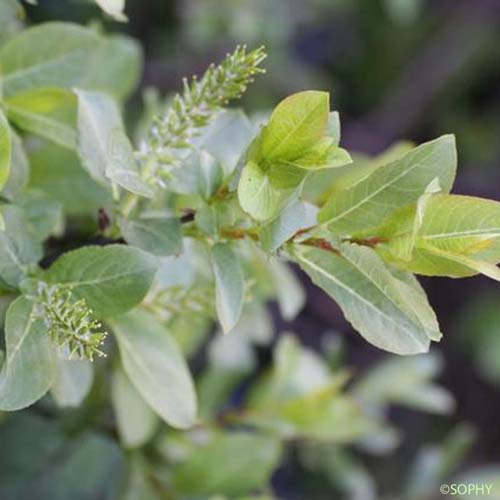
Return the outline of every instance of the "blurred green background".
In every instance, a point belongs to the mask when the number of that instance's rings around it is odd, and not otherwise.
[[[38,0],[39,5],[27,8],[29,24],[53,19],[102,24],[105,30],[126,32],[142,42],[145,59],[142,85],[127,107],[128,118],[136,117],[144,96],[152,100],[152,86],[162,95],[175,91],[182,77],[202,73],[205,67],[241,42],[253,46],[264,44],[268,49],[267,72],[249,91],[242,103],[249,113],[265,111],[291,92],[306,89],[324,89],[332,93],[332,108],[340,111],[343,147],[366,154],[377,154],[401,139],[422,142],[446,133],[456,133],[459,152],[459,168],[455,192],[500,199],[500,0],[127,0],[128,24],[105,21],[93,3],[65,0]],[[433,416],[400,408],[389,415],[406,438],[389,456],[364,458],[369,469],[378,479],[382,492],[398,491],[407,478],[408,465],[424,447],[441,445],[452,429],[465,422],[474,428],[477,436],[461,468],[500,463],[500,288],[485,278],[479,277],[457,281],[436,278],[422,281],[439,316],[445,339],[433,349],[441,352],[445,366],[438,381],[454,395],[457,409],[452,416]],[[304,279],[309,304],[293,325],[285,324],[274,310],[279,330],[294,329],[305,344],[320,350],[341,340],[340,354],[355,371],[367,369],[385,356],[352,332],[333,302]],[[326,472],[299,467],[293,453],[272,481],[281,498],[313,499],[330,498]]]

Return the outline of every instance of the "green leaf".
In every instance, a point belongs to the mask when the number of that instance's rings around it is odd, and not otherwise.
[[[298,196],[301,182],[305,177],[301,174],[298,178],[294,176],[286,175],[286,170],[274,171],[272,179],[266,172],[265,173],[257,163],[249,162],[244,168],[238,186],[238,199],[242,209],[258,221],[265,221],[277,216],[282,208],[292,201]],[[279,184],[284,178],[286,181],[287,185],[283,186]],[[296,169],[304,172],[306,170]],[[277,186],[273,185],[276,181]]]
[[[434,314],[422,295],[421,291],[411,288],[409,284],[393,276],[382,261],[372,249],[355,245],[341,244],[339,248],[339,254],[325,250],[300,246],[294,252],[293,258],[318,286],[325,290],[341,307],[347,320],[351,322],[354,328],[372,344],[382,349],[399,354],[415,354],[427,351],[431,340],[439,340],[441,336]]]
[[[225,109],[204,129],[202,135],[198,138],[194,138],[194,144],[196,148],[207,152],[217,160],[222,166],[225,176],[229,176],[235,169],[242,152],[245,150],[255,134],[253,127],[246,115],[241,110]]]
[[[0,109],[0,190],[3,189],[8,179],[11,166],[11,149],[12,145],[10,128],[2,109]]]
[[[330,231],[336,234],[350,235],[358,231],[377,226],[396,208],[416,201],[434,179],[438,178],[442,191],[447,193],[451,189],[456,169],[456,153],[454,136],[446,135],[438,139],[421,145],[393,162],[377,168],[369,175],[347,189],[334,193],[320,211],[318,217],[318,221],[326,225]]]
[[[54,379],[56,368],[56,362],[55,351],[51,344],[43,319],[38,316],[35,304],[31,301],[23,297],[18,297],[10,306],[7,312],[5,327],[6,359],[0,374],[0,410],[11,411],[22,409],[32,404],[43,396],[49,389]]]
[[[57,357],[57,370],[54,382],[51,388],[51,393],[58,406],[62,408],[71,407],[78,407],[86,397],[92,385],[93,377],[93,366],[91,362],[87,360],[70,360]]]
[[[439,414],[449,414],[454,408],[454,401],[452,395],[439,385],[432,383],[432,379],[438,376],[442,370],[442,359],[433,353],[411,357],[393,358],[384,360],[368,371],[361,380],[353,388],[354,396],[364,404],[376,406],[379,412],[386,404],[399,404],[407,407]]]
[[[45,138],[69,149],[76,149],[76,99],[73,93],[67,90],[59,88],[50,88],[42,87],[20,92],[5,101],[7,116],[13,123],[23,130]]]
[[[17,288],[26,276],[31,266],[35,265],[39,261],[42,256],[42,249],[40,244],[29,231],[28,221],[20,209],[13,206],[1,206],[1,212],[5,225],[5,229],[0,232],[0,277],[4,282],[12,287]]]
[[[261,227],[259,233],[261,244],[265,251],[272,252],[276,251],[279,247],[294,235],[297,231],[315,226],[316,224],[317,209],[314,205],[298,200],[289,205],[275,218]]]
[[[111,205],[111,195],[105,188],[94,181],[82,167],[76,154],[69,150],[58,147],[51,143],[44,143],[30,154],[31,168],[30,187],[43,191],[53,200],[59,202],[63,205],[65,214],[69,216],[74,215],[88,215],[95,219],[98,209]]]
[[[176,343],[169,333],[154,317],[147,313],[138,311],[134,311],[113,321],[112,326],[119,345],[123,368],[129,379],[143,398],[166,422],[174,427],[183,429],[191,427],[196,422],[196,396],[193,383],[186,363]]]
[[[63,224],[63,220],[62,207],[60,203],[51,199],[41,191],[28,190],[16,198],[15,205],[22,210],[28,224],[28,230],[31,235],[39,241],[42,242],[50,236],[56,234],[60,231]]]
[[[291,321],[298,315],[305,305],[306,300],[305,293],[299,280],[291,269],[285,263],[275,259],[270,259],[269,263],[269,267],[279,307],[281,314],[286,321]]]
[[[355,440],[373,430],[375,424],[361,413],[355,402],[339,393],[346,380],[345,373],[331,374],[327,365],[313,350],[302,347],[291,334],[281,337],[275,349],[273,370],[269,378],[264,378],[254,391],[250,400],[248,416],[243,416],[243,422],[268,430],[283,438],[297,437],[338,442],[346,442]]]
[[[1,191],[3,197],[11,201],[19,195],[26,187],[28,183],[30,171],[30,167],[28,159],[21,140],[17,134],[11,129],[11,164],[10,171],[7,182]]]
[[[443,195],[439,194],[430,196],[427,201],[417,231],[414,231],[415,205],[406,206],[392,214],[377,232],[385,240],[377,247],[377,251],[385,258],[399,267],[419,274],[458,277],[468,276],[481,272],[497,280],[500,273],[495,266],[500,260],[500,203],[491,200],[459,195]],[[410,245],[412,251],[408,254],[407,249]]]
[[[120,229],[125,240],[131,245],[139,248],[155,255],[164,256],[175,255],[181,253],[183,244],[181,226],[178,218],[172,217],[160,218],[145,217],[136,219],[120,219],[119,224]]]
[[[152,188],[141,181],[133,149],[126,135],[120,113],[116,104],[110,97],[102,93],[77,89],[75,92],[78,97],[78,152],[83,164],[91,176],[97,181],[104,185],[108,184],[110,180],[138,195],[149,196],[153,194]]]
[[[135,448],[144,445],[153,435],[157,427],[158,422],[158,418],[151,408],[144,400],[135,388],[121,367],[117,366],[113,372],[111,386],[111,397],[121,443],[127,448]]]
[[[70,288],[77,297],[84,298],[99,318],[104,318],[121,314],[134,307],[142,301],[150,287],[158,266],[157,258],[136,248],[120,245],[110,245],[104,247],[90,246],[67,252],[54,263],[44,275],[48,283],[59,284],[64,288]]]
[[[328,136],[334,138],[334,144],[338,146],[340,142],[341,135],[341,131],[340,118],[338,111],[334,111],[329,113],[328,123],[326,132]]]
[[[233,432],[222,434],[217,434],[207,443],[193,449],[193,453],[187,460],[173,468],[172,475],[173,484],[177,493],[182,496],[228,495],[232,497],[266,486],[275,467],[277,467],[281,456],[281,447],[279,441],[268,436],[261,436],[254,433]],[[199,481],[202,476],[204,481]]]
[[[122,101],[131,95],[135,89],[142,75],[142,50],[139,42],[127,36],[115,34],[104,38],[100,37],[98,50],[94,50],[92,59],[89,64],[86,78],[76,85],[80,88],[98,90],[108,93],[116,99]]]
[[[124,13],[125,4],[125,0],[95,0],[98,5],[102,8],[102,10],[115,19],[116,21],[125,22],[128,20],[126,15]]]
[[[321,139],[324,134],[327,125],[329,114],[329,96],[327,92],[305,91],[290,96],[281,102],[274,110],[267,125],[262,132],[262,139],[260,151],[260,156],[267,161],[272,162],[278,160],[293,160],[299,157],[308,149]]]
[[[224,172],[221,165],[213,156],[206,152],[202,151],[197,155],[194,167],[197,173],[197,183],[198,193],[203,199],[208,200],[217,192],[223,180]]]
[[[19,92],[39,87],[57,87],[70,89],[76,86],[84,89],[105,91],[122,100],[134,89],[140,75],[141,55],[138,44],[131,39],[123,36],[103,37],[98,35],[92,30],[71,23],[49,22],[24,30],[12,38],[0,48],[0,65],[2,69],[2,78],[4,96],[8,98]]]
[[[54,22],[40,25],[23,31],[3,45],[0,50],[0,65],[2,69],[2,79],[4,96],[8,98],[19,92],[38,87],[54,86],[69,88],[87,79],[88,65],[95,52],[99,47],[99,37],[92,31],[74,24]]]
[[[211,256],[216,288],[216,304],[217,314],[224,333],[228,333],[236,324],[241,315],[244,298],[245,285],[243,272],[238,257],[233,250],[228,244],[218,243],[212,247]]]
[[[134,453],[129,458],[127,483],[120,500],[162,500],[162,493],[158,491],[157,486],[151,476],[151,467],[144,457],[138,453]]]

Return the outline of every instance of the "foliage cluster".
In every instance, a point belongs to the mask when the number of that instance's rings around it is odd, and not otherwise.
[[[438,413],[450,411],[454,400],[431,380],[440,371],[438,358],[394,358],[348,386],[349,373],[299,344],[292,336],[283,335],[275,345],[273,363],[267,374],[252,380],[257,361],[254,346],[271,344],[274,332],[264,304],[276,299],[284,319],[293,319],[303,306],[304,292],[287,262],[293,262],[339,304],[345,316],[367,341],[382,349],[401,355],[421,354],[442,337],[438,322],[414,274],[460,278],[479,273],[500,280],[500,203],[451,193],[457,162],[454,137],[450,134],[417,146],[403,144],[372,160],[355,159],[340,146],[339,113],[331,112],[328,92],[304,91],[282,100],[263,124],[249,119],[242,111],[226,108],[227,101],[239,97],[261,68],[265,50],[239,47],[199,79],[184,80],[184,91],[145,117],[134,135],[127,132],[120,108],[135,86],[141,67],[140,50],[132,40],[67,23],[53,22],[29,28],[7,38],[0,47],[0,186],[1,190],[0,277],[4,318],[4,352],[0,378],[0,411],[11,412],[37,403],[48,412],[60,407],[78,407],[89,396],[98,401],[94,425],[100,430],[110,427],[106,404],[109,389],[120,444],[131,451],[126,471],[116,444],[93,432],[81,435],[78,448],[68,451],[69,459],[40,490],[41,498],[67,498],[63,485],[57,494],[50,487],[73,474],[81,461],[108,462],[80,487],[82,499],[92,483],[124,498],[202,498],[218,495],[243,499],[257,492],[272,497],[267,485],[271,472],[278,467],[285,444],[306,440],[301,457],[313,467],[324,442],[336,443],[334,463],[361,474],[343,446],[354,443],[378,451],[396,438],[384,420],[387,406],[395,403]],[[36,426],[66,447],[60,429],[26,419],[7,421],[8,433]],[[188,364],[204,346],[207,360],[194,379]],[[56,239],[70,241],[71,250],[55,256],[49,250]],[[120,2],[101,2],[102,7],[121,17]],[[5,494],[14,497],[21,483],[4,481]],[[103,470],[115,470],[124,483],[110,482]],[[248,386],[236,401],[230,400],[246,381]],[[215,320],[220,331],[209,338]],[[349,491],[353,483],[338,486]]]

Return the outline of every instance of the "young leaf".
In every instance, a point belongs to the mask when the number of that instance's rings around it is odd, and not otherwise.
[[[29,227],[27,219],[18,207],[10,206],[1,206],[1,211],[6,229],[0,231],[0,279],[8,285],[17,288],[26,276],[30,267],[38,262],[42,256],[42,250],[40,242],[33,235],[29,233]]]
[[[329,96],[328,92],[310,91],[305,91],[290,96],[284,100],[276,107],[271,116],[268,125],[262,130],[262,139],[260,151],[260,157],[269,162],[280,160],[294,160],[299,157],[308,149],[321,139],[324,134],[327,125],[329,114]]]
[[[139,304],[149,290],[159,263],[155,257],[136,248],[120,245],[110,245],[105,247],[89,246],[66,253],[55,262],[45,274],[46,281],[53,284],[59,284],[63,288],[70,288],[78,298],[84,298],[89,306],[95,311],[96,316],[104,318],[121,314]]]
[[[427,186],[437,177],[443,192],[448,192],[451,188],[455,174],[456,166],[456,159],[455,138],[449,134],[438,139],[421,145],[393,162],[377,168],[371,174],[347,189],[334,193],[320,211],[318,215],[318,221],[327,226],[329,230],[335,234],[342,234],[349,235],[362,230],[380,225],[385,218],[396,208],[417,200],[424,192]]]
[[[326,250],[301,246],[294,252],[294,259],[316,284],[325,290],[341,307],[345,316],[352,324],[369,342],[382,349],[399,354],[414,354],[427,351],[431,340],[438,340],[441,336],[438,326],[428,304],[424,301],[420,292],[411,291],[409,284],[398,279],[390,273],[381,260],[372,249],[355,245],[340,244],[340,255]],[[421,315],[421,311],[426,311],[425,316]]]
[[[174,217],[162,218],[158,218],[148,217],[150,218],[128,219],[121,218],[119,222],[120,229],[125,240],[131,245],[158,256],[167,256],[181,253],[182,249],[182,234],[179,219]]]
[[[116,418],[120,440],[126,448],[133,448],[142,446],[151,438],[155,431],[158,423],[158,418],[151,408],[144,400],[130,381],[126,374],[120,366],[113,370],[111,385],[111,397]]]
[[[11,164],[11,133],[9,125],[5,116],[1,108],[0,110],[0,190],[3,189],[9,177],[10,168]]]
[[[245,285],[243,272],[238,257],[228,244],[219,243],[213,246],[211,254],[212,262],[212,266],[215,278],[216,292],[216,304],[217,314],[224,333],[228,333],[237,323],[242,311]]]
[[[185,429],[191,427],[196,421],[196,396],[192,379],[185,361],[176,343],[168,332],[154,317],[147,313],[139,311],[135,311],[123,316],[113,319],[112,326],[118,342],[123,367],[129,379],[146,402],[168,423],[174,427]]]
[[[415,206],[410,205],[402,208],[391,215],[377,232],[384,241],[376,247],[379,253],[399,267],[420,274],[458,277],[467,276],[481,272],[495,279],[498,274],[494,265],[500,262],[500,202],[467,196],[438,194],[430,196],[426,203],[425,209],[417,231],[413,231]],[[405,251],[411,239],[412,252],[409,256]]]
[[[76,99],[73,93],[68,90],[57,88],[49,88],[41,87],[17,93],[12,97],[6,100],[6,109],[9,119],[21,129],[52,141],[59,145],[71,149],[76,149]]]
[[[37,315],[36,306],[33,302],[23,297],[18,297],[10,306],[7,312],[5,326],[6,360],[0,373],[0,410],[7,411],[19,410],[32,404],[43,396],[48,390],[53,382],[56,370],[56,361],[55,350],[51,344],[43,319]]]
[[[93,366],[89,360],[81,360],[77,359],[71,360],[57,357],[57,369],[55,379],[51,389],[51,393],[57,404],[60,408],[71,407],[78,407],[82,402],[88,393],[91,387],[93,379]]]
[[[280,192],[273,187],[269,178],[262,170],[257,163],[251,161],[245,167],[242,172],[238,187],[238,196],[239,202],[243,210],[252,216],[256,220],[263,221],[272,217],[276,214],[281,201],[282,196]]]

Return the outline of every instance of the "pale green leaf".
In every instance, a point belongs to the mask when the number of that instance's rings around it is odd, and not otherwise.
[[[28,225],[27,229],[30,234],[39,241],[42,242],[50,236],[55,235],[61,232],[63,225],[63,220],[62,207],[60,203],[51,199],[44,192],[33,190],[27,190],[16,198],[15,205],[22,210]]]
[[[76,99],[73,93],[66,89],[41,87],[17,93],[12,97],[6,100],[6,109],[7,115],[12,122],[23,130],[47,139],[69,149],[76,149]]]
[[[42,256],[42,249],[40,244],[29,231],[27,220],[21,211],[17,207],[11,206],[1,206],[1,212],[5,225],[5,229],[0,232],[0,279],[8,285],[12,287],[18,287],[27,274],[31,266],[35,265]]]
[[[145,312],[135,311],[113,320],[112,325],[119,346],[123,367],[131,382],[147,403],[169,424],[178,428],[188,428],[195,424],[196,418],[196,396],[193,383],[186,363],[175,341],[164,327],[152,316]]]
[[[120,365],[113,370],[111,385],[111,397],[121,443],[127,448],[135,448],[144,445],[153,435],[157,427],[158,422],[158,418],[151,408],[144,400],[130,381]]]
[[[142,75],[142,50],[138,41],[127,36],[115,34],[105,37],[100,37],[99,49],[93,52],[93,59],[89,62],[87,74],[78,84],[79,88],[100,90],[110,94],[118,100],[124,100],[135,90]]]
[[[260,150],[260,156],[267,161],[272,162],[276,160],[293,160],[299,157],[319,140],[324,135],[328,120],[329,112],[329,96],[327,92],[311,91],[305,91],[290,96],[281,102],[274,110],[267,125],[262,132],[262,140]]]
[[[38,146],[30,155],[31,173],[29,181],[30,187],[43,191],[51,200],[59,202],[63,205],[65,214],[82,216],[86,215],[92,217],[94,221],[100,207],[108,207],[111,203],[111,193],[91,178],[85,169],[81,165],[79,160],[75,153],[69,150],[58,147],[52,143],[46,143]]]
[[[183,496],[229,495],[234,497],[252,490],[265,487],[268,482],[275,467],[277,467],[281,456],[281,447],[279,441],[271,437],[259,435],[254,433],[234,432],[216,434],[208,443],[195,448],[189,458],[173,468],[172,473],[173,484],[178,495]],[[204,481],[199,481],[202,476]]]
[[[64,288],[70,288],[77,297],[84,298],[99,317],[104,318],[121,314],[140,303],[148,291],[150,287],[159,263],[155,257],[139,249],[122,245],[110,245],[104,247],[90,246],[65,253],[51,266],[45,274],[45,279],[50,283],[59,284]]]
[[[334,139],[334,144],[338,146],[340,142],[341,135],[341,131],[340,118],[338,111],[334,111],[329,113],[328,124],[327,122],[326,134]]]
[[[372,249],[355,245],[341,244],[339,248],[339,254],[325,250],[300,246],[294,253],[294,258],[313,281],[335,299],[354,328],[372,344],[382,349],[399,354],[414,354],[427,351],[431,340],[439,340],[441,335],[431,313],[421,317],[420,312],[430,308],[421,295],[411,290],[408,284],[394,277]]]
[[[213,246],[211,253],[212,266],[215,279],[216,291],[216,304],[217,314],[224,333],[228,333],[237,323],[242,311],[245,287],[244,277],[239,258],[228,244],[219,243]]]
[[[369,175],[350,187],[342,191],[335,192],[320,211],[318,217],[318,221],[326,225],[330,231],[336,234],[342,234],[349,235],[361,230],[378,226],[394,209],[416,201],[434,179],[438,178],[442,191],[447,193],[451,189],[456,169],[456,153],[454,136],[446,135],[438,139],[421,145],[393,162],[377,168]]]
[[[4,95],[9,97],[19,92],[37,87],[57,86],[69,88],[77,84],[87,77],[88,65],[93,53],[99,46],[99,37],[92,31],[74,24],[57,22],[52,22],[39,25],[24,31],[11,39],[0,48],[0,64],[2,68],[2,80]]]
[[[78,97],[78,152],[84,166],[94,179],[104,185],[108,184],[110,180],[130,191],[143,196],[149,196],[153,194],[152,188],[141,181],[133,149],[126,135],[122,119],[118,107],[112,98],[102,93],[76,89],[75,92]]]
[[[179,219],[174,217],[157,218],[149,217],[144,217],[136,219],[119,219],[119,226],[125,240],[131,245],[139,248],[155,255],[164,256],[179,254],[182,250],[182,234]]]
[[[495,265],[500,261],[500,203],[491,200],[459,195],[443,195],[439,194],[428,197],[424,212],[417,231],[414,231],[415,206],[409,205],[398,210],[386,220],[377,233],[383,240],[377,247],[379,253],[399,267],[420,274],[459,277],[471,275],[481,272],[495,279],[499,275]],[[411,241],[412,251],[409,256],[405,251]]]
[[[309,203],[298,200],[289,205],[275,218],[261,227],[259,233],[261,243],[264,249],[268,252],[274,252],[284,243],[293,236],[297,231],[316,226],[317,207]]]
[[[2,109],[0,109],[0,190],[3,189],[8,180],[11,167],[11,163],[12,145],[10,128]]]
[[[234,170],[241,155],[251,141],[255,133],[250,122],[244,113],[240,110],[226,109],[217,116],[214,121],[207,126],[199,138],[194,138],[194,144],[197,149],[206,151],[216,159],[221,164],[225,176],[229,176]]]
[[[91,387],[93,379],[93,366],[90,361],[83,359],[76,359],[72,360],[59,357],[57,359],[57,369],[55,379],[51,389],[51,393],[58,406],[63,408],[68,407],[78,407],[82,402],[88,393]]]
[[[222,167],[213,156],[206,152],[202,151],[196,157],[195,167],[197,171],[197,182],[198,192],[203,199],[208,200],[216,193],[222,182],[224,174]]]
[[[295,170],[301,172],[298,177],[294,175],[290,171],[284,164],[273,169],[273,171],[268,173],[263,171],[257,163],[249,162],[244,168],[238,186],[238,199],[242,209],[258,221],[265,221],[271,219],[279,214],[281,210],[296,199],[299,195],[306,170],[297,168]]]
[[[7,411],[19,410],[32,404],[42,397],[48,390],[53,382],[56,370],[56,361],[55,350],[52,345],[42,318],[37,315],[35,303],[23,297],[19,297],[10,306],[7,313],[5,326],[6,360],[0,373],[0,410]]]
[[[57,87],[70,89],[76,86],[87,89],[105,91],[120,99],[126,97],[136,85],[140,72],[141,53],[136,42],[122,36],[115,36],[107,38],[100,36],[94,31],[76,24],[59,22],[48,22],[25,30],[13,37],[0,48],[0,65],[2,69],[3,96],[10,97],[19,92],[39,87]]]
[[[3,197],[11,201],[25,189],[28,183],[30,171],[29,161],[27,157],[21,140],[17,134],[11,129],[11,138],[12,142],[11,155],[11,164],[10,171],[7,182],[1,191]]]
[[[367,372],[361,380],[353,387],[353,393],[361,402],[382,408],[387,404],[397,404],[420,410],[441,414],[450,413],[454,408],[454,401],[452,395],[443,388],[433,383],[432,379],[438,376],[442,370],[442,361],[440,357],[432,353],[428,354],[401,358],[391,358],[383,361]]]
[[[249,162],[244,168],[238,186],[238,198],[242,209],[256,219],[262,221],[270,218],[277,213],[280,202],[280,193],[272,187],[269,177],[263,172],[257,163],[253,162]]]
[[[287,264],[276,259],[270,259],[269,264],[269,269],[271,273],[272,280],[281,314],[286,321],[291,321],[298,315],[305,305],[306,299],[305,293],[299,280]]]

